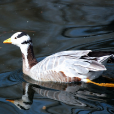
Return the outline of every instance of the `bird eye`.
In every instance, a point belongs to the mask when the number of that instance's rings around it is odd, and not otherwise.
[[[17,39],[17,37],[14,38]]]

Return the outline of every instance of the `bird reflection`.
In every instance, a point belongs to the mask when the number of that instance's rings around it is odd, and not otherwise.
[[[33,80],[28,77],[25,76],[24,79],[28,82],[24,82],[22,83],[23,87],[23,94],[21,98],[22,99],[8,99],[6,100],[11,102],[20,109],[22,109],[27,110],[31,108],[33,102],[34,94],[36,93],[46,98],[47,98],[62,102],[68,105],[71,105],[79,107],[85,107],[87,109],[97,109],[96,102],[106,102],[106,98],[108,97],[108,93],[104,93],[100,90],[103,89],[107,89],[106,88],[100,87],[93,85],[93,87],[88,84],[84,83],[62,83],[42,82],[38,82]],[[92,89],[95,87],[95,90]],[[104,91],[106,90],[102,90]],[[99,88],[96,88],[97,87]]]
[[[23,94],[21,99],[10,100],[8,99],[6,100],[16,105],[19,109],[23,109],[26,110],[30,109],[31,106],[33,102],[34,91],[35,92],[32,88],[32,84],[24,82],[22,83],[23,87]]]

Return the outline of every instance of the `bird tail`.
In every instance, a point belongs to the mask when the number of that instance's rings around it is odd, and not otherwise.
[[[103,56],[98,58],[98,62],[103,64],[104,65],[107,63],[109,63],[109,61],[112,62],[114,62],[114,55],[106,55],[108,56]]]

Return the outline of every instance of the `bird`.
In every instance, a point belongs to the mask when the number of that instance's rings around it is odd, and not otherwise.
[[[33,45],[32,41],[30,37],[27,33],[23,32],[15,32],[11,37],[4,41],[3,42],[3,43],[7,43],[16,45],[16,46],[20,47],[21,53],[22,53],[23,69],[23,73],[33,79],[33,80],[45,82],[58,82],[62,83],[81,82],[88,82],[99,77],[106,69],[105,64],[110,60],[114,60],[114,52],[112,51],[101,51],[83,50],[73,50],[61,51],[54,54],[48,56],[41,61],[37,61],[37,60],[35,57],[33,49]]]

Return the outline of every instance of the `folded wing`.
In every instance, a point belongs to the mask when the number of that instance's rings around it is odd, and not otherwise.
[[[105,66],[98,62],[94,60],[83,59],[79,59],[83,56],[85,56],[91,51],[89,50],[83,51],[83,50],[81,51],[65,51],[54,54],[50,56],[49,56],[42,61],[37,64],[37,67],[38,73],[48,72],[48,71],[52,72],[50,71],[60,72],[62,71],[66,76],[71,77],[76,77],[80,75],[85,75],[90,71],[101,71],[106,70]]]

